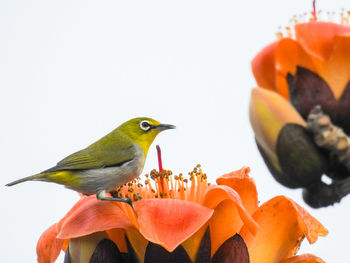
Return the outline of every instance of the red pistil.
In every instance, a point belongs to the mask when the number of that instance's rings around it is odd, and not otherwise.
[[[316,0],[313,0],[313,9],[312,14],[315,22],[317,20],[316,9]]]
[[[162,163],[161,150],[159,145],[156,145],[158,159],[159,173],[161,174],[163,170],[162,165]],[[165,184],[164,179],[161,175],[160,180],[160,189],[161,187],[160,191],[163,192],[164,192],[165,188]]]
[[[159,145],[156,145],[158,160],[159,172],[161,173],[163,171],[162,164],[161,150]]]

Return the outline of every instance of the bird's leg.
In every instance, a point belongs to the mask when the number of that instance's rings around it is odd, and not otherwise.
[[[130,198],[124,198],[110,197],[106,196],[106,191],[104,190],[102,191],[100,191],[96,193],[96,196],[98,200],[109,201],[115,201],[127,203],[132,207],[132,202]]]

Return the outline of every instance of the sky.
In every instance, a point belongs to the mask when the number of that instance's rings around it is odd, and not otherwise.
[[[340,204],[317,210],[308,207],[301,198],[301,190],[288,190],[274,181],[257,150],[248,117],[248,108],[251,90],[256,84],[251,72],[250,62],[260,49],[276,39],[276,34],[280,27],[285,27],[293,16],[311,11],[311,1],[300,0],[288,1],[273,0],[219,1],[121,1],[117,0],[91,1],[1,0],[0,5],[0,206],[1,213],[0,236],[1,257],[3,262],[36,262],[36,243],[42,232],[54,223],[60,220],[79,198],[75,192],[58,185],[39,182],[28,182],[8,189],[5,184],[16,179],[37,173],[49,168],[68,155],[87,146],[129,119],[140,116],[152,117],[162,122],[176,125],[177,129],[164,132],[158,136],[150,149],[143,173],[147,173],[157,166],[155,145],[160,144],[163,154],[163,167],[177,173],[187,173],[199,162],[212,183],[222,174],[248,166],[257,185],[260,201],[264,202],[278,195],[287,195],[302,205],[328,228],[330,234],[312,245],[304,241],[299,253],[313,253],[328,262],[338,262],[348,257],[348,238],[350,234],[350,197],[344,198]],[[342,8],[350,9],[350,2],[320,0],[317,4],[319,9],[338,13]]]

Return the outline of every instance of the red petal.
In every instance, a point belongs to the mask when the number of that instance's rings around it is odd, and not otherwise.
[[[76,204],[58,224],[58,238],[73,238],[87,235],[95,232],[102,231],[114,228],[124,228],[133,227],[132,223],[128,219],[119,207],[119,206],[112,201],[105,201],[97,200],[95,196],[90,196],[88,197],[84,197],[77,202]]]
[[[255,183],[253,179],[249,177],[250,167],[245,167],[241,169],[221,176],[216,181],[218,185],[226,185],[230,187],[236,191],[239,195],[241,199],[244,206],[248,212],[248,213],[252,214],[258,206],[258,202],[257,191]]]
[[[272,90],[276,90],[276,83],[275,52],[278,40],[262,49],[254,58],[251,63],[254,76],[258,85],[259,86],[268,89]]]
[[[48,263],[55,262],[61,251],[63,244],[65,240],[63,239],[57,239],[57,224],[54,224],[43,233],[39,239],[37,245],[36,249],[37,251],[37,259],[39,263]]]
[[[187,201],[171,199],[148,199],[146,200],[142,200],[134,203],[134,208],[138,217],[139,227],[139,231],[145,238],[154,243],[161,245],[171,253],[176,247],[187,239],[203,226],[210,218],[213,214],[213,210],[195,203]]]
[[[311,22],[298,24],[295,27],[296,38],[298,42],[300,42],[306,51],[315,56],[317,56],[323,59],[328,59],[331,54],[333,50],[333,45],[334,37],[338,35],[348,35],[350,32],[350,27],[330,22]]]

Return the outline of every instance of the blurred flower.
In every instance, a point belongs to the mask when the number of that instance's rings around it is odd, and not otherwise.
[[[342,24],[328,22],[312,21],[304,23],[298,23],[295,19],[293,26],[287,28],[287,38],[278,33],[279,39],[263,49],[252,61],[252,71],[259,87],[252,90],[250,109],[250,120],[255,133],[257,145],[271,173],[279,183],[292,188],[304,187],[304,200],[314,207],[326,206],[338,201],[344,196],[350,192],[350,173],[345,164],[350,160],[350,153],[345,158],[342,151],[347,150],[348,146],[337,149],[340,139],[348,141],[347,137],[350,133],[350,71],[350,37],[349,14],[342,14]],[[327,132],[310,128],[310,115],[317,106],[318,111],[323,110],[322,115],[317,120],[321,126],[327,126]],[[334,181],[328,185],[322,182],[321,177],[324,173]],[[326,118],[330,118],[327,124],[322,124]],[[323,147],[325,143],[333,144],[329,147]],[[322,142],[318,139],[321,135],[325,138]],[[345,132],[339,137],[341,128]]]
[[[248,176],[249,167],[222,176],[217,179],[217,185],[208,184],[205,175],[198,165],[190,175],[190,180],[183,179],[182,175],[174,176],[168,171],[158,172],[152,171],[150,177],[156,182],[153,188],[148,176],[144,185],[137,180],[117,189],[116,195],[133,198],[133,208],[124,203],[96,200],[95,196],[82,197],[63,219],[43,233],[38,242],[37,251],[39,263],[54,262],[62,249],[66,251],[65,262],[199,262],[203,263],[208,262],[250,262],[254,263],[265,262],[324,262],[314,255],[295,255],[305,235],[310,243],[314,243],[319,237],[327,235],[327,231],[319,222],[293,201],[283,196],[276,197],[258,207],[257,192],[254,181]]]

